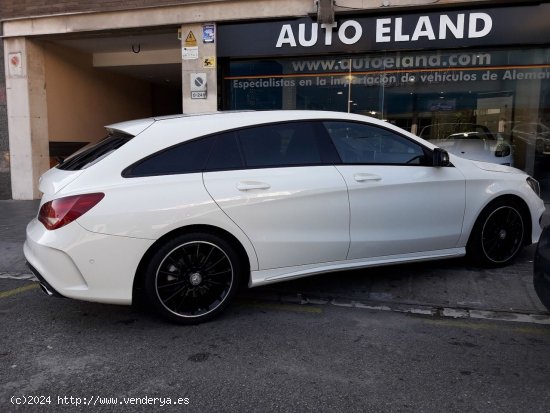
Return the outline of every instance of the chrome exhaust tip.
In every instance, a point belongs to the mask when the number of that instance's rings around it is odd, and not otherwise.
[[[42,290],[43,291],[49,296],[60,297],[65,298],[60,294],[52,287],[51,287],[41,274],[28,262],[27,261],[27,265],[33,274],[38,280],[40,286]]]
[[[41,282],[39,282],[39,284],[43,292],[49,296],[54,296],[54,293],[48,289],[48,286]]]

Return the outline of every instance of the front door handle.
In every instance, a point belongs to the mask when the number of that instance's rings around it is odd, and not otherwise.
[[[240,191],[245,191],[258,189],[262,190],[269,189],[271,186],[267,183],[256,181],[242,181],[238,183],[237,182],[236,188]]]
[[[358,182],[373,181],[378,181],[382,180],[382,177],[374,174],[362,173],[358,173],[354,175],[354,179]]]

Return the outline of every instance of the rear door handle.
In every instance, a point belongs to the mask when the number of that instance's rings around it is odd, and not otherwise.
[[[269,189],[271,186],[267,183],[256,181],[242,181],[238,183],[237,182],[236,188],[240,191],[245,191],[258,189],[262,190]]]
[[[373,181],[378,181],[382,180],[382,177],[374,174],[362,173],[358,173],[354,175],[354,179],[358,182]]]

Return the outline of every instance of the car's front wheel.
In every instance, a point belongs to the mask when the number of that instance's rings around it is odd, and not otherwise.
[[[234,295],[238,287],[242,267],[238,255],[232,245],[223,239],[215,235],[206,233],[191,233],[177,236],[160,246],[149,261],[146,271],[145,280],[145,292],[148,300],[162,316],[172,321],[183,324],[194,324],[210,320],[223,311]]]
[[[517,201],[505,200],[497,200],[484,209],[478,218],[471,233],[467,248],[468,255],[472,258],[479,264],[491,267],[503,266],[511,263],[523,247],[526,234],[527,227],[521,206]]]

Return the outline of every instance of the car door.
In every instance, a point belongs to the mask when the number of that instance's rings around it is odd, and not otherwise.
[[[351,242],[348,259],[356,259],[415,253],[455,248],[461,234],[465,205],[465,178],[455,167],[432,167],[432,152],[415,141],[388,128],[357,122],[325,121],[324,125],[338,151],[343,163],[337,167],[344,177],[349,189],[351,218],[350,233]]]
[[[248,128],[220,135],[212,151],[203,177],[205,187],[219,206],[249,237],[257,253],[260,270],[335,261],[345,260],[349,246],[349,206],[347,188],[344,180],[333,164],[338,157],[321,124],[312,122],[286,122]]]

